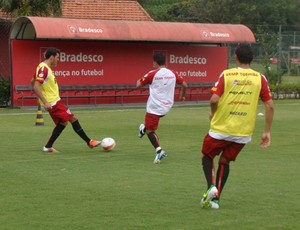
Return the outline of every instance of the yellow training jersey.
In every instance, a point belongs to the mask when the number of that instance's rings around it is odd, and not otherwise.
[[[220,98],[217,110],[212,119],[210,130],[213,132],[235,136],[247,137],[252,135],[255,126],[257,107],[259,97],[261,88],[261,74],[251,69],[234,68],[223,71],[224,83],[224,91]]]
[[[43,94],[46,99],[50,104],[54,104],[60,99],[59,92],[59,88],[55,77],[51,69],[46,63],[42,62],[38,65],[38,66],[36,70],[36,76],[35,74],[36,81],[40,82],[41,84],[41,90]],[[43,104],[41,100],[40,99],[39,101],[42,106]]]

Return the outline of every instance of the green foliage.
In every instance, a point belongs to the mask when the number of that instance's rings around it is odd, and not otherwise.
[[[0,105],[1,107],[5,106],[4,107],[8,106],[8,105],[10,101],[10,86],[9,82],[1,77],[0,78]]]
[[[163,4],[169,5],[179,2],[183,1],[181,0],[138,0],[139,3],[144,6],[158,5]]]
[[[192,17],[188,17],[184,16],[189,14],[190,7],[189,9],[189,2],[187,1],[183,1],[174,4],[168,8],[167,13],[168,17],[169,17],[173,20],[171,21],[184,22],[193,22],[194,20],[194,18]]]
[[[182,13],[187,2],[188,1],[176,0],[141,0],[138,2],[142,5],[155,21],[181,21],[180,19],[184,13]]]
[[[222,193],[219,210],[203,210],[199,204],[201,196],[206,189],[206,184],[201,165],[201,147],[203,138],[208,129],[208,106],[179,107],[173,108],[169,114],[161,120],[158,132],[162,146],[168,151],[168,155],[159,166],[152,163],[155,155],[154,150],[146,137],[138,139],[137,128],[144,118],[145,108],[129,108],[123,107],[112,109],[95,108],[71,109],[76,114],[87,134],[99,139],[110,136],[116,139],[117,145],[113,151],[105,152],[98,148],[90,150],[68,125],[54,145],[60,152],[56,154],[42,154],[41,149],[53,128],[53,123],[47,113],[43,111],[44,126],[35,127],[36,110],[0,109],[1,124],[0,135],[1,144],[0,159],[1,178],[0,215],[1,229],[44,230],[103,230],[217,230],[267,230],[298,229],[300,208],[295,198],[300,192],[300,175],[297,171],[300,145],[299,138],[299,115],[300,111],[299,100],[283,100],[275,102],[276,115],[272,129],[272,145],[267,149],[260,148],[260,138],[264,125],[264,117],[257,117],[257,126],[251,143],[246,146],[231,167],[228,181]],[[263,112],[263,106],[258,106],[259,112]]]
[[[298,76],[300,71],[300,65],[296,64],[293,64],[289,63],[290,73],[291,76]]]
[[[288,83],[284,83],[282,84],[275,84],[270,85],[270,88],[273,93],[274,97],[274,99],[281,99],[298,98],[299,100],[300,96],[300,83],[292,83],[294,84]]]
[[[265,70],[261,72],[265,75],[265,76],[267,79],[270,85],[271,84],[276,85],[276,84],[280,84],[281,82],[282,76],[283,78],[283,73],[279,72],[277,69],[273,68],[272,69],[270,65],[263,65],[264,69]],[[266,61],[265,63],[267,63]]]
[[[300,76],[283,76],[282,79],[282,83],[293,84],[295,84],[300,83]]]
[[[242,0],[238,1],[230,0],[189,0],[173,1],[169,0],[164,1],[156,0],[140,0],[139,2],[144,6],[154,20],[159,21],[174,21],[187,22],[210,23],[220,23],[243,24],[249,27],[254,33],[257,40],[258,51],[260,56],[262,56],[262,64],[267,70],[269,67],[269,59],[278,55],[279,45],[283,49],[288,49],[291,44],[300,44],[300,34],[289,36],[283,32],[281,38],[278,33],[279,29],[279,25],[284,26],[289,30],[295,31],[300,30],[300,16],[299,12],[300,4],[300,0],[289,0],[285,1],[279,0],[264,1],[258,0]],[[283,73],[278,74],[282,75]]]
[[[244,24],[248,26],[256,33],[260,32],[258,27],[263,26],[267,27],[268,31],[277,32],[277,27],[272,25],[294,25],[299,27],[300,22],[300,18],[298,11],[300,4],[298,0],[289,0],[285,1],[277,0],[268,1],[252,0],[241,0],[237,2],[232,0],[209,0],[211,1],[203,0],[139,0],[140,4],[144,7],[153,18],[158,21],[180,21],[206,23],[223,23]]]
[[[270,62],[270,58],[273,57],[274,57],[274,55],[278,50],[278,34],[275,32],[269,30],[268,27],[264,26],[257,26],[256,29],[256,39],[259,46],[262,51],[263,54],[264,52],[264,58],[263,65],[266,67],[268,67]]]
[[[9,0],[11,1],[4,0],[0,0],[0,8],[5,12],[11,13],[13,17],[24,16],[60,16],[61,14],[61,8],[62,0],[21,0],[23,1],[15,0]]]

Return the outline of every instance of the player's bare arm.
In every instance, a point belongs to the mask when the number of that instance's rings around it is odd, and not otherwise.
[[[44,106],[45,109],[48,110],[52,109],[52,108],[51,104],[47,101],[42,93],[41,89],[40,88],[41,83],[37,82],[39,81],[34,80],[32,83],[33,87],[33,89],[38,98],[43,102]]]
[[[210,107],[211,109],[209,117],[210,121],[211,120],[213,116],[217,109],[219,100],[220,98],[217,94],[213,94],[210,100]]]
[[[184,81],[181,85],[181,89],[180,93],[179,100],[184,101],[185,101],[185,97],[187,88],[188,86],[186,82]]]
[[[265,102],[264,101],[265,107],[265,125],[263,133],[261,137],[261,147],[266,148],[270,146],[271,142],[271,135],[270,133],[273,119],[274,113],[274,105],[273,100],[269,100]]]
[[[141,79],[139,79],[136,84],[136,87],[140,88],[141,86],[142,88]]]

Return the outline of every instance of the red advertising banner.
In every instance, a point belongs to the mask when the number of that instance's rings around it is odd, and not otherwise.
[[[18,85],[29,84],[37,65],[44,60],[44,52],[49,47],[57,47],[61,51],[60,56],[60,60],[57,67],[53,69],[55,75],[60,85],[66,84],[70,85],[93,84],[91,85],[104,84],[135,84],[137,79],[153,68],[152,57],[153,53],[159,51],[165,53],[167,58],[167,67],[177,71],[188,82],[215,82],[223,69],[227,68],[227,47],[194,45],[183,44],[120,42],[78,41],[40,41],[12,40],[11,44],[12,64],[12,85],[13,89]],[[13,96],[13,104],[15,104],[16,95],[14,91]]]

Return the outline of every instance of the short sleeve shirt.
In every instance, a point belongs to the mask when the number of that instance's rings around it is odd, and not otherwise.
[[[41,83],[41,90],[43,94],[46,99],[50,104],[54,104],[60,99],[59,92],[59,88],[55,77],[51,69],[46,63],[42,62],[43,63],[40,63],[36,69],[35,80]],[[42,104],[41,100],[40,103]]]
[[[174,93],[176,84],[182,84],[184,81],[184,79],[178,75],[178,73],[167,68],[162,68],[150,71],[140,79],[141,85],[144,86],[149,84],[149,88],[150,94],[148,98],[147,105],[147,112],[153,114],[160,115],[164,115],[169,112],[174,103]]]

